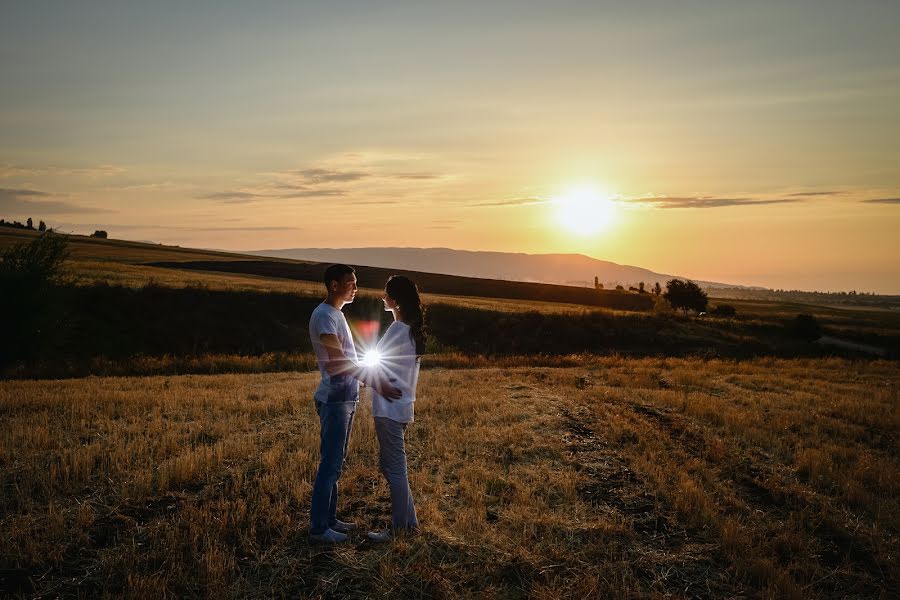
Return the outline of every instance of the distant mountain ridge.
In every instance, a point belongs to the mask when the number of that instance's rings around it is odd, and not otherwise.
[[[607,289],[621,283],[626,288],[643,281],[649,290],[657,281],[663,286],[671,278],[687,279],[683,277],[658,273],[639,267],[623,265],[578,254],[532,254],[460,250],[441,248],[370,247],[366,248],[302,248],[272,249],[243,252],[251,255],[321,262],[341,262],[349,264],[402,269],[416,271],[492,279],[592,287],[596,276]],[[714,282],[693,280],[702,287],[741,288],[745,286]]]

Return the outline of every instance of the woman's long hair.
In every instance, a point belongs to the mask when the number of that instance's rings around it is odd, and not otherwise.
[[[410,326],[412,339],[415,345],[417,355],[425,354],[425,349],[427,336],[424,323],[425,310],[421,302],[418,289],[415,283],[406,276],[394,275],[389,278],[385,287],[386,293],[397,302],[398,308],[404,322]]]

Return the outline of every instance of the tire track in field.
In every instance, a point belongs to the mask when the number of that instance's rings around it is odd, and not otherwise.
[[[747,449],[743,459],[720,463],[710,458],[706,451],[706,442],[696,423],[672,409],[631,401],[618,401],[619,405],[628,407],[637,417],[652,425],[673,453],[681,452],[688,457],[701,460],[715,475],[718,489],[731,491],[739,504],[728,503],[723,507],[728,512],[735,510],[755,522],[760,530],[769,530],[774,538],[781,532],[791,532],[791,520],[803,512],[819,515],[819,521],[815,526],[806,528],[804,534],[817,541],[817,547],[808,559],[813,562],[817,561],[831,573],[821,582],[820,591],[829,596],[842,594],[842,590],[864,590],[868,594],[878,596],[885,579],[885,568],[872,558],[877,554],[868,541],[841,524],[842,520],[815,490],[799,481],[792,474],[781,472],[780,478],[787,478],[796,489],[779,489],[770,483],[779,470],[774,458],[760,448]],[[798,557],[781,549],[779,560],[787,564]],[[721,382],[737,390],[750,389],[727,382]]]
[[[654,492],[652,486],[633,470],[629,459],[620,447],[636,440],[626,439],[611,440],[594,430],[593,414],[590,408],[582,404],[557,400],[555,405],[562,420],[565,442],[570,454],[569,463],[586,478],[576,487],[580,497],[600,512],[622,519],[631,527],[621,545],[628,561],[639,580],[652,592],[683,597],[710,599],[740,595],[741,589],[735,588],[733,579],[726,571],[727,564],[714,558],[716,547],[678,523],[673,506]],[[645,413],[644,418],[659,421],[674,427],[674,420],[648,406],[638,405],[637,414]],[[686,432],[693,445],[699,446],[701,440]]]

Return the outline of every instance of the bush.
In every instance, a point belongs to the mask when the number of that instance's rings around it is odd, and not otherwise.
[[[710,314],[720,317],[734,317],[736,314],[736,310],[734,306],[725,304],[720,304],[713,309]]]
[[[68,254],[68,237],[50,232],[45,232],[30,243],[26,242],[17,244],[9,248],[4,252],[0,266],[0,285],[9,286],[19,286],[26,285],[36,288],[41,288],[57,282],[61,278],[63,263]]]
[[[63,263],[67,255],[68,238],[51,232],[45,232],[31,242],[17,244],[5,250],[0,263],[0,310],[7,320],[4,333],[6,338],[0,349],[0,364],[20,358],[30,358],[53,340],[62,307],[56,287],[63,278]]]
[[[820,338],[822,334],[822,328],[818,321],[813,315],[807,314],[798,314],[791,325],[792,333],[799,338],[808,341],[814,341]]]

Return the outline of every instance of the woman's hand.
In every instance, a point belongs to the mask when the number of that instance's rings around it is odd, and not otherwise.
[[[387,382],[379,378],[378,382],[373,384],[374,389],[383,397],[390,402],[401,397],[403,392],[391,385]]]

